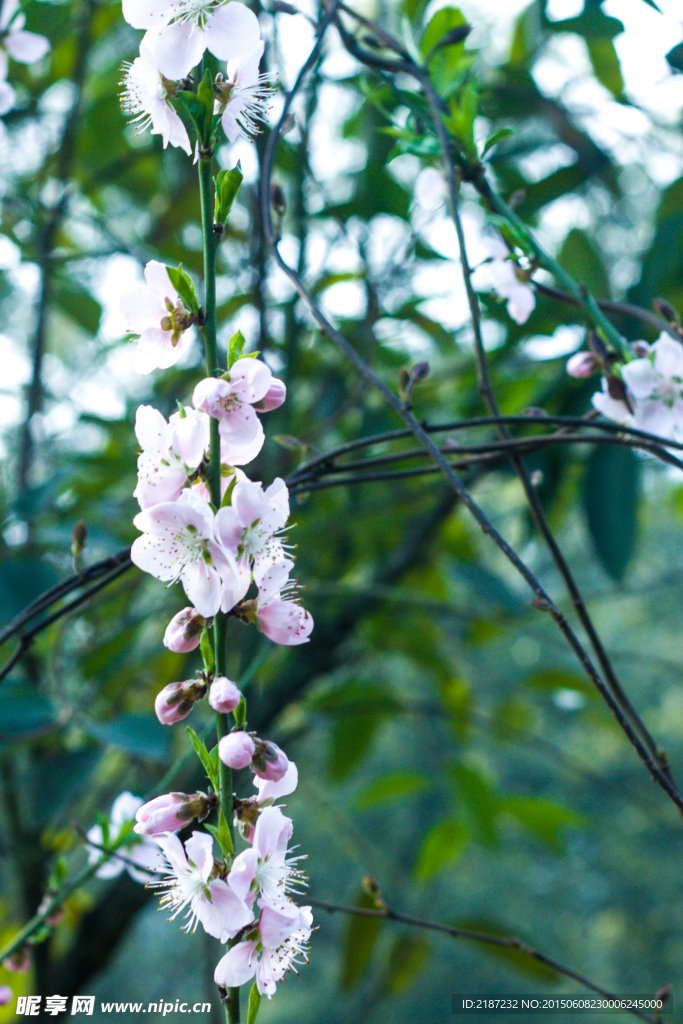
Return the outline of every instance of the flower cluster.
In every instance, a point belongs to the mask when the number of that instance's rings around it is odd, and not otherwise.
[[[650,345],[642,341],[634,343],[635,358],[621,366],[619,377],[610,366],[608,375],[602,377],[601,390],[592,396],[592,405],[606,418],[659,436],[670,441],[683,442],[683,344],[663,332],[655,343]],[[572,356],[567,365],[567,372],[574,377],[588,377],[599,368],[599,362],[591,352],[581,352]]]
[[[243,3],[218,0],[123,0],[123,16],[135,28],[145,30],[138,57],[131,63],[125,64],[122,85],[122,107],[138,125],[138,130],[150,129],[151,133],[161,135],[164,147],[170,144],[191,153],[191,145],[186,126],[174,106],[180,92],[191,88],[188,76],[207,50],[226,65],[225,73],[219,73],[213,83],[215,113],[220,114],[223,131],[231,143],[241,136],[249,138],[258,133],[272,89],[265,85],[267,77],[258,71],[264,47],[257,16]]]
[[[9,58],[28,65],[38,62],[49,52],[50,44],[47,38],[38,34],[24,30],[26,17],[19,9],[19,0],[3,0],[0,12],[0,116],[7,113],[15,106],[15,90],[7,80]],[[6,131],[4,123],[0,121],[0,138],[4,137]]]

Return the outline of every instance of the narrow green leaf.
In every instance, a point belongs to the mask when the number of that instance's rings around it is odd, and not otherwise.
[[[683,72],[683,43],[679,43],[666,53],[666,58],[667,62],[674,71]]]
[[[240,161],[232,170],[221,170],[215,180],[216,193],[215,204],[215,224],[225,225],[235,199],[243,180]]]
[[[373,808],[380,804],[409,798],[429,787],[431,782],[423,776],[415,773],[405,772],[389,774],[368,785],[356,798],[354,802],[354,808],[358,812]]]
[[[619,583],[623,579],[628,565],[635,551],[637,536],[637,517],[640,492],[640,463],[631,448],[602,446],[596,446],[589,457],[583,488],[583,502],[589,529],[598,558],[609,575]]]
[[[389,995],[397,995],[411,986],[415,981],[425,965],[429,952],[429,944],[422,936],[406,934],[396,938],[391,948],[383,987]]]
[[[227,821],[221,809],[219,813],[218,838],[219,843],[224,854],[228,855],[234,853],[234,846]]]
[[[567,826],[580,827],[583,823],[583,819],[577,812],[561,804],[542,797],[519,795],[509,795],[501,799],[501,810],[507,811],[511,815],[524,827],[533,833],[555,853],[564,854],[566,846],[562,832]]]
[[[186,729],[194,749],[197,754],[214,789],[218,791],[219,786],[218,781],[218,772],[213,760],[204,743],[197,734],[191,727],[187,726]]]
[[[461,822],[455,819],[447,819],[438,823],[427,833],[422,842],[418,855],[414,870],[416,881],[427,882],[436,874],[452,866],[459,858],[466,844],[468,837],[467,829]]]
[[[247,705],[244,696],[242,696],[241,700],[233,712],[236,726],[245,727],[247,716]]]
[[[496,144],[504,139],[509,137],[514,134],[513,130],[509,128],[501,128],[492,134],[485,142],[481,154],[481,159],[483,159],[486,155]]]
[[[345,937],[342,950],[342,964],[341,987],[346,990],[353,988],[367,972],[372,962],[372,954],[383,920],[379,917],[354,916],[348,918]],[[378,910],[376,901],[363,890],[354,904],[360,908]]]
[[[176,268],[167,266],[168,277],[183,303],[186,308],[191,312],[196,313],[199,309],[199,304],[193,282],[184,271],[181,264]]]
[[[255,1024],[258,1014],[261,1000],[261,996],[258,990],[256,982],[254,982],[250,991],[248,1007],[247,1024]]]
[[[237,331],[230,339],[228,347],[228,369],[242,356],[242,352],[245,344],[245,340],[241,332]]]

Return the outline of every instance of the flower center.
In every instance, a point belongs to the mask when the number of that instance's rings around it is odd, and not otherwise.
[[[201,29],[205,28],[211,14],[216,7],[215,0],[180,0],[176,21],[183,22],[190,22],[198,25]]]

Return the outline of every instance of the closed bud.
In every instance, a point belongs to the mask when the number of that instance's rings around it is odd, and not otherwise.
[[[71,552],[74,559],[78,558],[85,548],[88,535],[87,527],[84,520],[80,520],[74,525],[72,532],[72,539]]]
[[[229,767],[236,770],[243,769],[251,763],[256,748],[253,738],[245,732],[240,730],[231,733],[221,738],[218,745],[218,755],[221,761]]]
[[[62,905],[57,905],[45,919],[45,923],[51,927],[55,927],[59,925],[65,916],[65,911]],[[50,905],[54,898],[54,892],[47,892],[38,907],[37,914],[43,914]]]
[[[271,203],[274,211],[280,218],[286,213],[286,199],[283,191],[280,185],[276,183],[271,185]]]
[[[201,792],[191,795],[175,792],[159,796],[140,807],[136,813],[136,823],[133,830],[138,834],[151,836],[167,832],[176,832],[195,818],[202,822],[217,803],[215,794],[208,795]]]
[[[252,760],[252,767],[256,775],[265,780],[275,782],[280,781],[286,773],[289,766],[288,758],[277,745],[269,741],[258,741],[255,754]]]
[[[188,680],[169,684],[160,691],[155,701],[155,711],[160,722],[166,725],[171,725],[187,717],[191,711],[194,703],[206,694],[206,684],[197,680]]]
[[[201,636],[205,623],[204,617],[193,607],[188,607],[176,614],[172,619],[166,629],[163,640],[164,646],[176,653],[186,653],[195,649],[199,646]]]
[[[226,677],[217,675],[211,684],[208,698],[210,706],[216,711],[222,713],[228,713],[234,710],[240,702],[242,695],[240,691],[235,684]]]
[[[566,372],[571,376],[578,379],[590,377],[600,367],[593,352],[580,351],[571,356],[566,365]]]
[[[13,993],[12,989],[5,985],[0,985],[0,1007],[6,1006],[10,1003],[13,998]]]
[[[662,318],[672,325],[678,326],[680,323],[680,319],[676,311],[667,300],[659,298],[653,302],[653,306]]]
[[[33,962],[31,952],[27,946],[22,946],[2,961],[2,966],[12,973],[26,973],[32,966]]]

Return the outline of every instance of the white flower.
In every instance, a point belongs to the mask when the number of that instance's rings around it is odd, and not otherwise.
[[[224,104],[221,123],[229,142],[234,143],[241,136],[248,139],[253,137],[259,133],[259,122],[263,123],[268,101],[275,90],[265,85],[270,75],[259,73],[259,67],[265,44],[261,40],[252,52],[247,55],[228,61],[226,77],[217,81],[216,90],[220,96],[218,110]]]
[[[510,254],[502,241],[497,237],[485,237],[484,242],[490,261],[475,269],[471,276],[472,286],[477,290],[486,290],[492,286],[501,298],[507,299],[507,310],[512,319],[519,324],[525,323],[535,306],[535,296],[533,288],[517,279],[516,264],[508,258]]]
[[[249,481],[241,471],[231,496],[231,505],[220,509],[216,515],[215,534],[217,541],[237,558],[241,584],[237,590],[224,593],[224,610],[229,610],[243,598],[251,581],[251,570],[258,587],[262,586],[270,569],[276,564],[287,565],[287,573],[293,564],[286,556],[282,543],[275,535],[284,528],[289,515],[289,501],[288,490],[283,480],[278,478],[264,491],[261,483]]]
[[[416,203],[425,211],[434,212],[444,206],[447,200],[447,186],[443,174],[433,167],[425,167],[420,172],[415,180],[414,195]]]
[[[214,515],[210,507],[200,497],[188,490],[184,490],[175,502],[163,502],[141,511],[134,519],[134,525],[144,533],[132,545],[131,558],[138,567],[163,581],[174,582],[181,579],[188,598],[200,614],[206,617],[213,615],[220,609],[222,585],[235,585],[237,569],[233,555],[223,550],[214,540]]]
[[[226,881],[211,877],[214,870],[213,841],[208,834],[195,831],[183,846],[177,836],[169,833],[156,838],[164,853],[170,869],[165,879],[151,882],[150,886],[166,890],[162,895],[161,906],[171,911],[170,921],[174,920],[183,909],[188,908],[184,932],[194,932],[199,921],[207,933],[224,943],[252,921],[254,916],[252,910],[235,894]]]
[[[295,963],[306,963],[308,943],[312,928],[312,915],[310,907],[299,907],[292,903],[284,903],[277,909],[268,905],[262,898],[258,903],[262,910],[257,931],[251,939],[238,943],[219,961],[214,974],[216,984],[228,988],[240,986],[255,976],[259,993],[272,997],[276,990],[276,984]],[[301,953],[303,960],[296,960]]]
[[[136,133],[149,129],[151,134],[161,134],[164,148],[169,144],[182,149],[190,156],[192,150],[187,131],[181,119],[168,101],[175,91],[174,86],[160,74],[154,53],[144,38],[140,46],[140,55],[131,63],[124,63],[125,74],[121,84],[123,88],[121,102],[124,113],[132,116],[132,123],[139,122]]]
[[[252,440],[258,433],[260,422],[254,409],[267,395],[272,383],[272,374],[266,364],[256,358],[244,357],[235,362],[229,372],[229,379],[212,377],[201,380],[195,388],[193,395],[193,405],[220,421],[221,438],[227,442],[243,445]]]
[[[14,60],[26,64],[32,64],[42,59],[50,49],[50,44],[47,38],[41,35],[23,30],[26,19],[25,14],[19,11],[19,0],[4,0],[0,14],[0,77],[5,79],[7,72],[7,55],[11,56]]]
[[[230,60],[252,52],[259,41],[260,32],[257,18],[246,5],[236,2],[222,3],[217,0],[122,0],[124,19],[135,28],[154,30],[151,40],[161,73],[171,80],[182,80],[198,64],[207,48],[220,60]]]
[[[147,264],[144,272],[146,284],[137,286],[121,298],[120,309],[127,321],[130,332],[139,335],[133,365],[138,372],[147,374],[156,368],[166,368],[175,364],[188,347],[191,339],[188,330],[194,322],[192,315],[185,308],[169,279],[166,265],[152,259]]]
[[[591,404],[607,418],[626,424],[670,440],[683,441],[683,345],[664,333],[651,347],[648,355],[628,362],[621,368],[621,375],[627,390],[632,412],[625,402],[610,396],[606,380],[602,381],[602,391],[593,395]]]
[[[148,837],[135,838],[132,843],[123,845],[118,852],[102,865],[96,872],[97,877],[108,879],[116,877],[126,869],[134,880],[146,884],[150,877],[149,870],[157,870],[160,863],[159,845]],[[108,844],[115,842],[127,822],[134,822],[136,813],[143,804],[143,800],[126,791],[118,796],[112,806],[108,828]],[[87,833],[87,839],[101,847],[104,843],[104,831],[100,825],[95,825]],[[88,862],[93,865],[102,857],[102,850],[92,846],[87,846]]]
[[[279,808],[271,806],[262,811],[255,826],[252,845],[235,858],[228,879],[233,891],[246,902],[252,901],[259,893],[269,905],[279,907],[303,880],[303,875],[296,866],[301,857],[288,857],[288,843],[292,836],[293,826],[291,819],[284,816]]]
[[[209,416],[185,406],[185,414],[182,418],[179,412],[172,414],[168,423],[159,411],[150,406],[139,406],[136,415],[135,433],[142,450],[138,458],[138,483],[133,493],[143,510],[161,502],[174,501],[180,494],[192,472],[200,466],[209,443]]]

